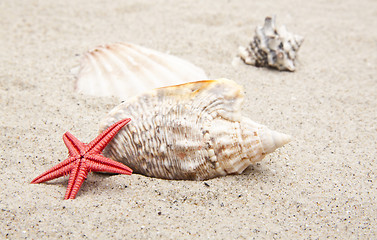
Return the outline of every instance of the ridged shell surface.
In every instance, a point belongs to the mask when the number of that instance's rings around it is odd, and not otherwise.
[[[262,160],[266,154],[290,141],[290,136],[270,130],[266,127],[256,123],[241,114],[241,107],[243,100],[243,89],[233,81],[225,79],[202,81],[152,90],[128,100],[114,108],[101,122],[100,132],[118,120],[131,117],[131,122],[120,131],[104,150],[104,155],[125,164],[133,169],[135,173],[139,173],[148,176],[169,179],[179,179],[202,180],[230,174],[240,174],[251,164]]]
[[[115,43],[101,46],[100,46],[88,52],[84,57],[77,75],[75,90],[81,93],[97,96],[116,96],[123,100],[130,97],[155,88],[185,83],[198,80],[206,80],[207,77],[203,70],[187,61],[174,56],[136,45],[128,43]]]
[[[266,17],[264,27],[258,26],[255,31],[255,36],[248,47],[239,47],[239,55],[244,62],[259,67],[269,67],[276,68],[280,70],[284,70],[295,71],[296,67],[295,60],[296,62],[297,53],[303,41],[303,37],[291,33],[286,30],[285,25],[278,28],[275,24],[275,17]]]

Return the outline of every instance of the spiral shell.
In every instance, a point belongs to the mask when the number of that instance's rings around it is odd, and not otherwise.
[[[133,44],[129,43],[113,43],[97,47],[85,54],[78,72],[75,85],[75,90],[80,93],[96,96],[115,96],[123,100],[130,97],[155,88],[185,83],[197,80],[206,80],[207,77],[203,70],[187,61],[174,56]]]
[[[258,26],[255,31],[255,35],[253,40],[248,47],[239,47],[239,55],[244,62],[259,67],[271,67],[276,68],[279,70],[284,70],[295,71],[296,67],[295,63],[298,51],[304,39],[301,36],[292,34],[286,30],[285,26],[281,26],[280,28],[276,27],[275,22],[275,16],[273,17],[266,17],[264,27]]]
[[[132,118],[131,122],[120,131],[104,150],[104,155],[125,164],[133,169],[135,173],[139,173],[148,176],[169,179],[178,179],[201,180],[208,179],[229,174],[240,174],[250,165],[263,159],[266,155],[290,141],[290,136],[273,131],[241,115],[241,107],[243,100],[243,89],[233,81],[224,79],[195,82],[156,89],[132,98],[114,108],[101,122],[100,130],[102,131],[115,122],[124,118]]]

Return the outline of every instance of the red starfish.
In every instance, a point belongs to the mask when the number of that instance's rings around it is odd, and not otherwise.
[[[71,133],[67,132],[63,135],[63,140],[69,151],[69,157],[65,160],[39,176],[30,183],[40,183],[54,179],[65,175],[70,174],[67,191],[66,190],[65,199],[74,199],[86,177],[90,171],[96,171],[126,174],[130,175],[133,170],[124,165],[111,159],[105,157],[101,155],[102,151],[117,133],[123,127],[131,120],[128,118],[115,123],[103,132],[96,138],[88,144],[83,143],[76,138]]]

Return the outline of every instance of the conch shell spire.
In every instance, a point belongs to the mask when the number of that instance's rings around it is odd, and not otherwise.
[[[258,134],[261,140],[261,144],[265,154],[273,153],[276,149],[281,147],[291,141],[291,136],[286,134],[281,133],[264,127],[258,131]]]

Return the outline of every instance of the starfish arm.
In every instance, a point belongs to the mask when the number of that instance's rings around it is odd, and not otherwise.
[[[70,199],[74,199],[86,178],[86,177],[89,172],[87,166],[86,168],[86,164],[79,161],[72,169],[69,180],[68,185],[65,196],[64,200]]]
[[[108,158],[102,156],[98,154],[94,155],[90,155],[86,156],[86,159],[91,160],[87,162],[89,167],[90,171],[101,172],[106,172],[124,174],[131,175],[133,170],[125,165],[121,163]]]
[[[104,131],[96,138],[89,143],[88,146],[88,152],[92,153],[93,154],[97,153],[101,153],[106,146],[114,137],[119,131],[119,130],[132,120],[128,118],[119,121],[115,123],[108,128]]]
[[[70,157],[71,156],[76,156],[82,154],[84,154],[84,152],[86,145],[79,140],[69,132],[66,132],[63,136],[63,140],[65,144],[68,149]]]
[[[71,171],[72,167],[72,162],[73,162],[77,159],[74,157],[70,157],[65,160],[57,165],[48,170],[31,181],[32,184],[41,183],[47,181],[66,175]]]

